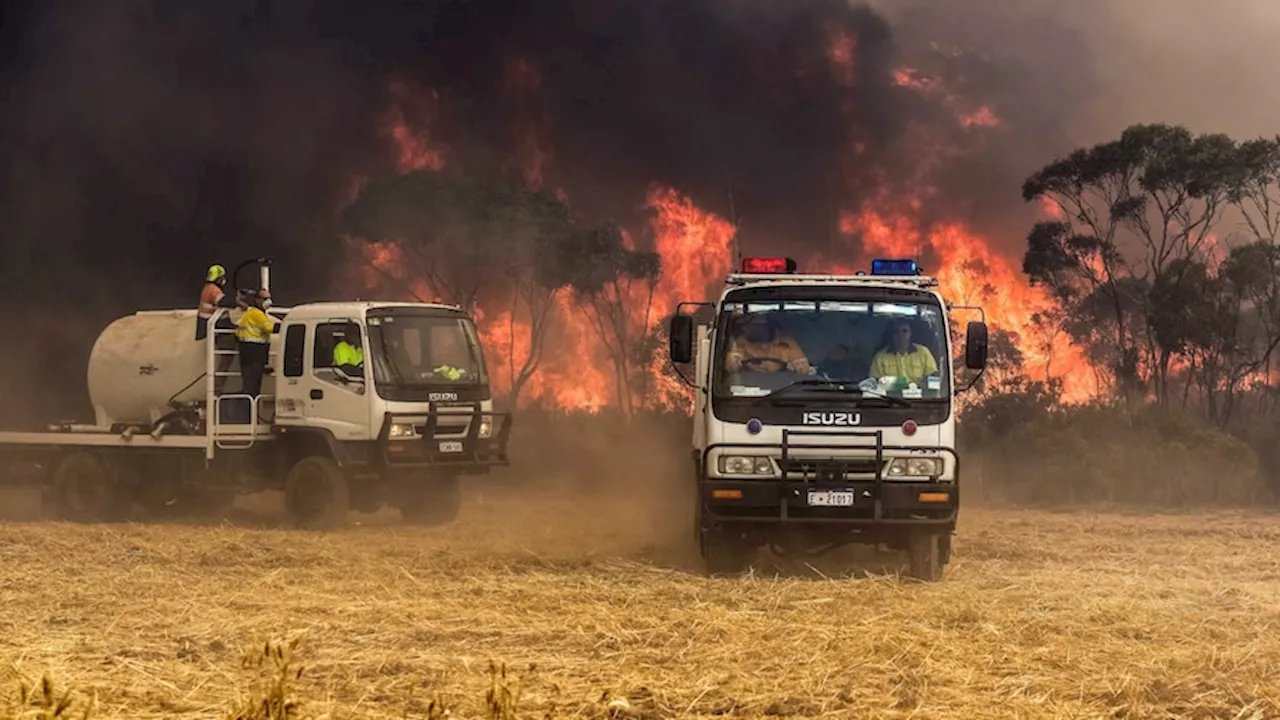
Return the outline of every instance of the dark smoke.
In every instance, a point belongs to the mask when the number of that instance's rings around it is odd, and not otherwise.
[[[4,356],[2,398],[22,397],[37,371],[74,394],[61,412],[84,408],[83,370],[93,338],[110,319],[135,309],[193,305],[204,266],[266,253],[278,259],[277,295],[287,304],[330,295],[341,248],[333,239],[331,220],[354,176],[389,171],[390,146],[379,134],[390,79],[403,78],[440,92],[443,112],[429,132],[450,146],[450,161],[477,172],[502,170],[515,152],[515,117],[539,117],[551,158],[544,177],[588,217],[639,221],[648,183],[659,181],[692,195],[701,206],[728,215],[731,190],[748,251],[833,247],[839,210],[871,201],[886,186],[912,190],[924,141],[967,151],[929,179],[943,190],[928,212],[965,217],[997,230],[1008,224],[1022,176],[1063,149],[1065,111],[1088,86],[1062,62],[1002,64],[999,54],[952,54],[950,39],[969,40],[956,3],[925,2],[896,29],[877,13],[836,0],[440,0],[406,3],[199,0],[119,3],[36,0],[4,5],[4,113],[0,120],[0,229],[3,233],[4,299],[24,352]],[[969,133],[940,101],[892,84],[893,68],[903,61],[941,73],[952,87],[993,106],[1006,128]],[[856,82],[846,86],[826,55],[833,31],[856,38]],[[541,89],[527,97],[511,90],[509,71],[521,59],[540,70]],[[997,49],[1002,39],[1027,35],[1017,16],[976,39]],[[1045,46],[1084,51],[1053,25],[1034,26]]]

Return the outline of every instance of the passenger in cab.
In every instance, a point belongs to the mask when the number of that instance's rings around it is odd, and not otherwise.
[[[767,314],[757,313],[737,318],[735,335],[731,339],[731,345],[726,355],[726,371],[731,372],[778,372],[786,370],[812,375],[814,370],[796,340],[788,335]]]
[[[334,367],[353,377],[363,377],[363,354],[362,341],[359,327],[354,324],[349,324],[344,328],[343,339],[334,345],[332,363]]]
[[[869,375],[876,379],[883,377],[901,377],[912,383],[923,385],[926,377],[939,371],[937,363],[932,353],[926,346],[912,342],[912,332],[910,324],[906,320],[898,319],[891,326],[891,338],[888,344],[876,353],[872,358]]]
[[[467,367],[470,363],[470,352],[462,335],[451,328],[441,327],[432,331],[430,356],[431,364],[431,371],[437,379],[443,379],[451,381],[459,381],[468,375]]]

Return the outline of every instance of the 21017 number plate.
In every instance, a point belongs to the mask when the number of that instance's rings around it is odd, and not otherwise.
[[[463,443],[460,441],[441,441],[438,446],[440,452],[449,453],[459,453],[463,451]]]
[[[808,505],[813,506],[833,506],[840,507],[853,506],[855,503],[855,495],[853,491],[825,491],[811,490],[808,494]]]

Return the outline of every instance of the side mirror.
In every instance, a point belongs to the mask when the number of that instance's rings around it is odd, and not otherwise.
[[[694,326],[693,319],[690,315],[677,314],[671,318],[669,333],[669,352],[671,359],[674,363],[691,363],[693,352],[693,332]]]
[[[965,354],[965,364],[968,369],[975,370],[985,369],[988,353],[988,330],[986,324],[980,321],[972,321],[967,324]]]

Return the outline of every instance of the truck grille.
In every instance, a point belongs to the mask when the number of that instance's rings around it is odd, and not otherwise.
[[[443,437],[462,436],[466,434],[470,422],[469,418],[454,419],[441,417],[437,421],[435,432],[435,437]],[[416,426],[417,433],[425,435],[426,431],[426,423]]]
[[[875,457],[870,458],[826,459],[800,459],[790,458],[778,461],[780,469],[793,481],[810,481],[826,479],[842,479],[848,476],[874,476],[879,468]]]

